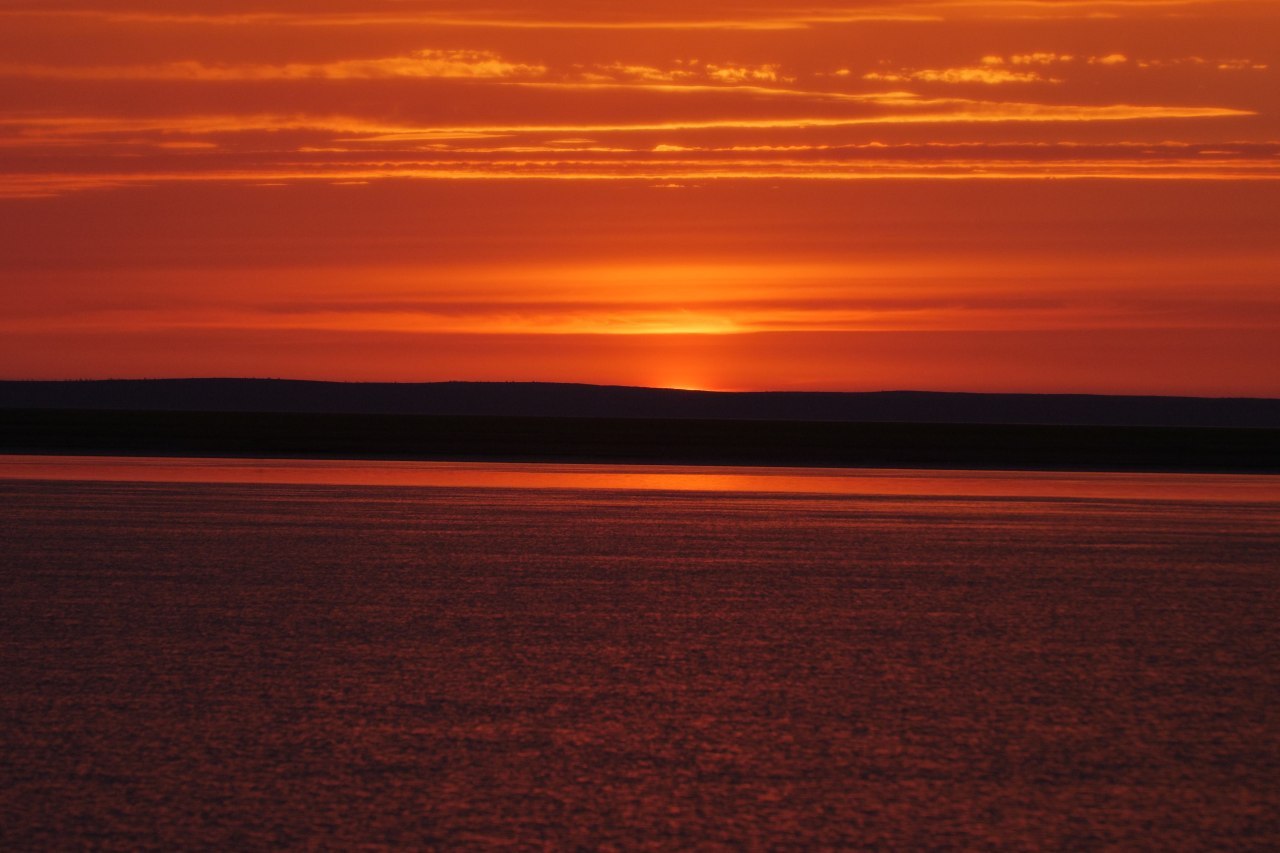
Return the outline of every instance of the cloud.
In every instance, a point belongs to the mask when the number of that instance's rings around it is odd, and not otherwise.
[[[1030,122],[1079,122],[1214,118],[1255,115],[1252,111],[1232,108],[1170,105],[1064,105],[974,100],[957,98],[923,99],[904,97],[899,100],[885,99],[883,103],[909,108],[910,112],[842,117],[829,116],[727,119],[697,119],[628,123],[500,124],[457,127],[404,128],[381,135],[378,139],[413,139],[424,133],[435,138],[454,132],[467,131],[485,134],[521,133],[552,133],[649,132],[683,130],[749,130],[835,128],[873,125]]]
[[[615,62],[589,66],[580,71],[580,78],[588,82],[598,82],[636,81],[669,84],[698,79],[699,75],[696,70],[679,67],[666,69],[648,65]]]
[[[205,11],[157,10],[157,5],[121,2],[110,11],[75,3],[54,6],[44,0],[13,0],[0,16],[84,18],[128,25],[184,24],[222,27],[267,26],[338,28],[363,27],[422,27],[512,30],[530,29],[565,30],[782,31],[878,22],[930,25],[959,20],[1155,19],[1209,14],[1259,17],[1270,14],[1266,4],[1250,0],[919,0],[868,2],[849,9],[850,3],[799,7],[782,2],[726,3],[717,11],[714,4],[663,3],[613,4],[498,2],[478,6],[468,0],[438,0],[421,12],[408,3],[329,3],[326,9],[301,11],[279,3],[227,3],[222,13]]]
[[[683,131],[792,131],[902,125],[1018,123],[1105,122],[1163,119],[1204,119],[1254,116],[1252,111],[1226,107],[1167,105],[1091,105],[1047,104],[951,98],[922,99],[903,94],[860,96],[879,111],[860,115],[833,116],[829,115],[726,118],[693,118],[646,122],[498,122],[433,125],[337,115],[311,115],[233,114],[138,117],[84,116],[0,116],[0,145],[39,148],[62,141],[89,143],[94,140],[132,143],[148,135],[161,137],[161,141],[216,141],[240,134],[292,132],[327,138],[327,146],[312,139],[304,144],[317,151],[374,143],[440,142],[520,136],[539,138],[538,145],[585,136],[592,138],[616,134],[654,134]]]
[[[283,183],[362,183],[379,181],[484,182],[580,182],[699,183],[713,181],[770,181],[839,183],[896,180],[931,181],[1022,181],[1028,179],[1150,181],[1175,182],[1280,181],[1280,160],[1245,160],[1232,154],[1222,157],[1209,150],[1199,157],[1161,160],[1024,159],[1020,160],[959,158],[938,160],[910,159],[856,160],[708,158],[660,160],[651,157],[582,160],[528,156],[518,160],[425,160],[397,163],[377,160],[291,165],[269,162],[249,167],[88,172],[0,173],[0,198],[39,198],[84,191],[168,184],[223,184],[276,185]]]
[[[0,66],[0,75],[64,79],[131,79],[148,80],[153,79],[211,81],[247,80],[372,79],[404,77],[413,78],[505,79],[538,77],[547,73],[546,66],[510,62],[489,51],[423,49],[407,55],[386,58],[341,60],[327,63],[243,64],[219,64],[190,61],[143,65],[78,66],[72,65],[23,65],[9,64]]]
[[[1218,61],[1215,66],[1218,70],[1237,71],[1244,70],[1263,71],[1269,68],[1268,64],[1242,59],[1231,59]]]
[[[376,269],[368,291],[335,296],[278,292],[260,297],[253,293],[216,291],[191,296],[166,294],[139,304],[85,296],[8,313],[0,322],[6,333],[55,328],[61,333],[97,329],[138,330],[148,328],[370,329],[437,334],[554,334],[558,335],[719,334],[788,331],[1123,328],[1156,322],[1164,328],[1197,328],[1214,317],[1261,329],[1275,323],[1280,306],[1274,300],[1251,298],[1239,293],[1229,302],[1185,289],[1164,295],[1137,291],[1109,298],[1065,288],[1037,287],[1033,294],[1006,291],[998,286],[950,293],[927,286],[948,277],[924,265],[904,264],[890,275],[911,278],[918,286],[908,295],[873,286],[864,293],[850,293],[843,283],[851,278],[867,278],[867,271],[849,263],[821,274],[775,262],[741,273],[731,265],[651,265],[566,269],[563,274],[578,285],[570,290],[544,280],[545,273],[510,272],[523,293],[492,292],[471,281],[418,298],[380,291]],[[806,284],[801,293],[778,284],[798,279]],[[643,280],[649,287],[620,289],[616,283]]]
[[[1238,58],[1211,60],[1196,56],[1168,59],[1134,59],[1123,53],[1113,53],[1097,55],[1080,55],[1042,51],[1008,55],[986,54],[974,65],[935,69],[890,69],[874,70],[862,75],[863,80],[886,82],[914,82],[951,84],[1062,83],[1060,77],[1048,77],[1040,70],[1049,68],[1064,69],[1078,64],[1101,68],[1134,68],[1145,69],[1193,66],[1228,71],[1265,71],[1269,65],[1254,60]],[[849,76],[849,69],[841,69],[828,76]]]
[[[719,82],[732,83],[770,83],[794,79],[784,77],[781,73],[781,66],[776,64],[753,66],[717,65],[707,65],[707,76]]]
[[[975,84],[994,85],[1014,83],[1058,83],[1062,81],[1052,78],[1047,78],[1035,71],[1019,71],[983,64],[985,65],[940,69],[929,69],[894,71],[872,71],[861,76],[863,80],[882,82],[915,82],[953,84]]]
[[[1212,68],[1221,71],[1265,71],[1269,69],[1269,64],[1255,60],[1242,58],[1207,59],[1199,56],[1191,56],[1171,59],[1139,59],[1135,61],[1137,66],[1143,69],[1188,67]]]
[[[578,79],[587,82],[631,82],[672,85],[706,83],[737,85],[795,82],[796,77],[785,74],[780,64],[701,63],[697,61],[676,60],[671,67],[663,68],[650,65],[618,62],[576,67]]]
[[[1034,69],[1074,62],[1074,55],[1049,52],[1033,52],[1007,56],[992,54],[982,56],[976,64],[938,69],[912,69],[871,71],[861,76],[864,80],[888,82],[914,82],[956,84],[981,84],[985,85],[1043,83],[1062,83],[1060,79],[1049,77]]]
[[[576,15],[561,14],[550,8],[532,15],[528,4],[517,4],[505,9],[489,5],[478,11],[472,3],[458,3],[455,8],[418,12],[390,6],[380,11],[364,5],[360,10],[311,12],[247,10],[219,13],[148,10],[53,9],[38,5],[0,10],[0,17],[82,18],[122,25],[150,26],[172,24],[224,27],[270,26],[320,28],[381,27],[416,27],[505,30],[698,31],[777,31],[800,30],[826,24],[849,24],[863,22],[926,22],[942,20],[937,14],[923,14],[891,4],[851,11],[838,9],[794,12],[785,8],[762,8],[760,13],[717,16],[692,13],[685,16],[646,11],[643,5],[597,7],[604,12],[593,17],[575,8]]]
[[[1016,54],[1009,57],[1007,61],[1014,65],[1050,65],[1062,63],[1068,63],[1074,61],[1075,57],[1069,54],[1059,54],[1051,52],[1034,52],[1025,54]],[[1002,64],[1004,60],[1000,57],[983,57],[984,64],[992,59],[996,60],[995,64]]]

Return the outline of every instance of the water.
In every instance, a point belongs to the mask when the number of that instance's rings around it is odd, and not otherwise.
[[[1280,610],[1280,478],[683,469],[167,460],[52,460],[0,458],[0,847],[524,846],[603,847],[1009,846],[1274,849],[1280,841]]]

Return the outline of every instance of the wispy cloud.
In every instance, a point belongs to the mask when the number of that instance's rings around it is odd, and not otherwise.
[[[370,27],[419,27],[483,29],[603,30],[780,31],[877,22],[930,24],[958,20],[1032,20],[1184,17],[1205,14],[1263,15],[1267,0],[903,0],[856,5],[817,5],[797,8],[789,4],[727,4],[720,10],[702,11],[677,4],[606,4],[584,9],[581,4],[550,4],[536,8],[526,3],[497,3],[478,8],[470,2],[437,2],[426,8],[414,3],[365,3],[303,11],[285,4],[229,4],[225,12],[213,13],[206,10],[157,9],[153,4],[121,5],[111,10],[73,5],[50,8],[48,3],[16,2],[0,14],[12,17],[79,17],[133,25],[178,24],[215,26]]]
[[[460,127],[398,128],[366,139],[373,141],[407,140],[435,137],[461,131],[488,134],[538,133],[561,134],[627,132],[655,132],[689,130],[748,130],[837,128],[875,125],[948,124],[1027,122],[1076,122],[1131,121],[1149,119],[1203,119],[1254,115],[1252,111],[1232,108],[1170,105],[1063,105],[959,99],[921,99],[901,97],[891,102],[911,109],[897,113],[843,117],[826,116],[726,119],[698,119],[629,123],[497,124]]]
[[[940,68],[901,68],[882,61],[882,67],[861,74],[863,80],[879,82],[940,84],[979,84],[990,85],[1007,84],[1064,83],[1064,77],[1085,69],[1103,70],[1110,69],[1138,70],[1182,68],[1196,68],[1223,71],[1266,71],[1269,64],[1248,59],[1207,59],[1200,57],[1183,57],[1167,59],[1135,59],[1124,53],[1116,52],[1097,55],[1079,55],[1041,51],[1008,55],[988,54],[973,64]],[[848,69],[841,69],[833,76],[848,76],[853,73]]]
[[[407,55],[386,58],[341,60],[327,63],[241,64],[222,64],[188,61],[143,65],[82,66],[74,65],[0,65],[0,75],[62,79],[137,80],[157,79],[207,81],[244,80],[379,79],[399,77],[457,79],[506,79],[542,76],[548,70],[542,65],[509,62],[489,51],[423,49]]]
[[[1180,182],[1280,181],[1280,163],[1204,157],[1179,161],[1001,160],[935,162],[906,160],[861,161],[710,159],[659,161],[652,159],[612,160],[526,159],[518,160],[489,160],[471,163],[447,160],[392,164],[378,161],[332,164],[322,168],[271,164],[251,169],[214,168],[174,171],[0,173],[0,198],[40,198],[85,191],[168,184],[203,184],[216,183],[275,186],[291,183],[318,183],[358,187],[374,181],[490,182],[630,182],[657,188],[717,181],[802,182],[840,183],[897,180],[926,181],[1022,181],[1033,179]]]
[[[913,82],[955,84],[974,84],[993,85],[1013,83],[1061,83],[1059,79],[1046,77],[1036,71],[1017,70],[987,65],[979,65],[940,69],[920,69],[893,71],[872,71],[861,75],[864,80],[880,82]]]

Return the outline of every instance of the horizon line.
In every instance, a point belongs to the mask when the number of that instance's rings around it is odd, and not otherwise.
[[[186,376],[182,377],[116,377],[39,379],[27,378],[0,378],[0,383],[84,383],[147,382],[154,383],[203,382],[282,383],[357,386],[361,385],[424,386],[455,385],[531,385],[715,395],[926,395],[949,396],[1138,398],[1197,400],[1242,400],[1280,402],[1280,397],[1228,395],[1224,396],[1158,393],[1113,393],[1078,391],[953,391],[900,388],[865,390],[805,389],[719,389],[542,380],[368,380],[312,379],[266,376],[243,377],[229,376]]]

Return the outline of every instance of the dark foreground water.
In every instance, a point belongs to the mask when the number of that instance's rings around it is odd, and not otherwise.
[[[513,466],[469,466],[480,474],[435,486],[319,484],[309,462],[279,476],[244,475],[262,462],[176,463],[263,482],[177,482],[161,462],[136,461],[134,484],[89,468],[48,470],[0,460],[0,848],[352,846],[746,847],[799,849],[817,846],[1275,849],[1280,839],[1280,497],[1276,478],[864,473],[868,486],[821,486],[833,472],[789,472],[801,485],[769,489],[770,472],[735,472],[759,480],[756,491],[701,491],[694,481],[546,482],[484,479]],[[516,473],[564,474],[567,469],[517,466]],[[613,468],[572,469],[568,474],[618,474]]]

